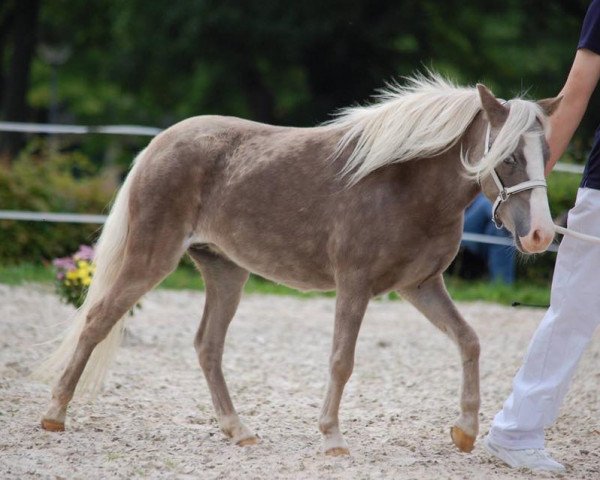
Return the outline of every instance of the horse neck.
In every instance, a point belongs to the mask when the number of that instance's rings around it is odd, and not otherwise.
[[[406,175],[409,171],[415,185],[419,185],[425,202],[438,205],[447,217],[448,221],[453,221],[453,216],[460,216],[481,190],[477,181],[467,176],[461,158],[461,151],[471,159],[479,159],[483,155],[486,126],[486,121],[482,114],[478,114],[457,143],[446,152],[436,157],[407,162],[399,164],[398,175]]]

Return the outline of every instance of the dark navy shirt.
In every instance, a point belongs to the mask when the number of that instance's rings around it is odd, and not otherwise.
[[[578,45],[578,49],[584,48],[592,51],[600,55],[600,0],[593,0],[588,9],[583,24]],[[591,188],[600,190],[600,127],[595,132],[593,146],[590,152],[585,168],[581,184],[581,187]]]

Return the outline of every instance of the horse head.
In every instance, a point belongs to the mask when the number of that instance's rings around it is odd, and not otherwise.
[[[535,103],[519,99],[501,103],[484,85],[477,85],[478,91],[487,123],[484,141],[484,160],[489,156],[489,166],[480,174],[480,183],[483,193],[493,204],[493,219],[498,227],[504,226],[513,234],[518,250],[527,253],[538,253],[546,250],[554,238],[555,231],[549,208],[544,175],[545,165],[549,158],[549,149],[545,136],[547,128],[547,118],[557,109],[562,97],[541,100]]]

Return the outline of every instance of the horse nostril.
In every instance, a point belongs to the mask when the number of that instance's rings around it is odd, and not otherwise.
[[[536,243],[540,243],[542,239],[542,237],[541,233],[539,229],[535,229],[532,235],[533,242]]]

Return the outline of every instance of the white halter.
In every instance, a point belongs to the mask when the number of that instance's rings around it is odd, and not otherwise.
[[[494,167],[490,173],[499,191],[498,195],[493,205],[492,212],[492,219],[497,229],[502,228],[502,223],[497,216],[497,211],[500,205],[506,201],[511,195],[536,188],[547,188],[546,180],[528,180],[507,188],[503,184]],[[484,156],[488,154],[490,147],[491,126],[488,122],[486,133],[484,151]]]

